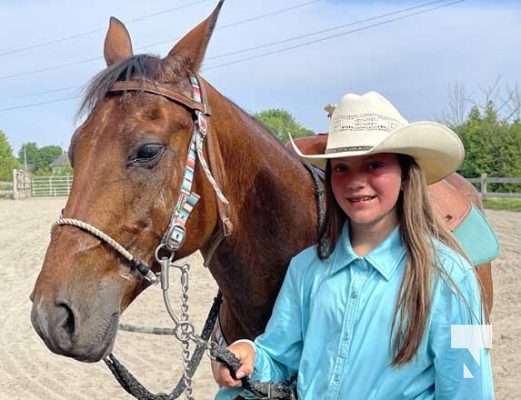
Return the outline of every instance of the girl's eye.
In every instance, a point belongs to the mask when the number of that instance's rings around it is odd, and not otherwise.
[[[347,170],[347,166],[346,166],[342,164],[338,164],[334,166],[333,167],[333,171],[336,172],[343,172]]]
[[[368,164],[367,167],[370,170],[375,170],[382,167],[382,163],[378,162],[372,162]]]

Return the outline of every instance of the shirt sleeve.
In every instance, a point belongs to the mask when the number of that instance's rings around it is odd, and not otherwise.
[[[490,347],[488,337],[488,328],[483,316],[478,279],[472,267],[462,260],[452,260],[457,264],[452,266],[452,270],[462,271],[458,274],[449,273],[450,277],[440,278],[435,293],[429,338],[429,349],[433,355],[435,371],[435,398],[439,400],[494,399],[494,393],[490,354],[490,350],[484,347]],[[475,348],[474,357],[467,347]]]
[[[302,276],[294,260],[292,260],[282,286],[275,303],[272,315],[267,325],[265,332],[254,341],[256,348],[256,357],[252,379],[260,381],[279,382],[288,381],[297,373],[301,357],[303,341],[302,326]]]

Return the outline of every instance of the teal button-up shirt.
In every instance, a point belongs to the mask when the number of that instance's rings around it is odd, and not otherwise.
[[[405,250],[397,228],[381,243],[364,257],[357,256],[352,249],[346,224],[335,250],[327,260],[317,259],[315,246],[310,247],[293,258],[265,332],[255,340],[256,358],[252,380],[279,382],[287,380],[296,373],[299,399],[399,400],[406,399],[444,399],[449,400],[494,399],[490,355],[487,350],[481,350],[480,363],[476,362],[467,349],[451,348],[451,325],[480,324],[482,315],[478,282],[473,268],[464,258],[441,243],[437,244],[438,256],[445,271],[461,292],[459,297],[442,278],[434,285],[431,314],[423,341],[414,360],[399,368],[392,367],[392,341],[390,335],[395,305],[405,268]],[[237,390],[220,389],[217,399],[235,398]],[[465,366],[474,378],[464,378]],[[468,306],[461,299],[463,295]]]

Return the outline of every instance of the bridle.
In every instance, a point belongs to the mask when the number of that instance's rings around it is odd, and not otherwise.
[[[126,248],[113,238],[96,227],[78,219],[61,217],[51,225],[51,232],[58,226],[67,225],[74,226],[96,237],[109,245],[127,260],[130,268],[138,271],[149,283],[160,283],[166,309],[174,323],[174,334],[183,346],[183,361],[185,369],[182,379],[177,386],[179,393],[169,395],[161,394],[157,398],[176,398],[186,389],[187,399],[191,399],[191,377],[195,371],[190,368],[191,361],[188,348],[191,341],[196,343],[199,348],[215,352],[218,344],[209,340],[209,334],[204,333],[212,323],[208,320],[202,335],[196,335],[194,326],[188,317],[188,263],[181,266],[174,265],[175,253],[182,247],[186,238],[186,224],[200,196],[192,190],[195,165],[198,159],[215,193],[219,217],[221,221],[221,229],[216,229],[209,248],[209,253],[205,259],[205,265],[208,265],[215,251],[226,237],[231,235],[233,227],[229,217],[229,203],[219,187],[222,180],[222,159],[217,145],[210,149],[212,142],[208,133],[208,123],[207,118],[211,115],[202,81],[195,75],[191,75],[190,80],[193,98],[151,81],[117,81],[107,93],[114,94],[124,94],[128,92],[138,92],[158,95],[183,106],[193,114],[194,127],[187,153],[182,183],[179,196],[168,226],[155,251],[155,258],[162,270],[157,274],[148,266],[129,252]],[[181,312],[179,318],[174,312],[168,296],[169,284],[169,271],[172,266],[181,270],[182,301]],[[129,389],[122,384],[122,377],[128,372],[111,353],[104,360],[124,388],[130,393]],[[207,147],[208,163],[204,153],[205,138]],[[218,312],[211,311],[212,317],[216,318]],[[143,396],[154,398],[148,391]]]
[[[229,203],[220,188],[219,183],[212,173],[212,169],[222,176],[221,165],[216,165],[215,157],[210,156],[215,152],[219,152],[215,145],[213,149],[209,148],[211,142],[208,133],[208,123],[206,117],[210,116],[209,108],[203,95],[204,90],[197,75],[189,77],[192,90],[192,98],[151,81],[117,81],[107,93],[118,94],[129,92],[136,92],[156,94],[166,98],[185,107],[193,114],[194,126],[187,154],[182,182],[179,196],[168,226],[155,252],[158,263],[166,257],[158,257],[165,250],[170,254],[168,258],[173,260],[175,254],[182,246],[186,238],[186,224],[200,196],[192,190],[195,164],[199,161],[206,176],[213,188],[216,196],[219,217],[222,224],[221,236],[212,247],[212,254],[224,238],[231,235],[233,228],[229,215]],[[70,225],[75,226],[89,233],[108,244],[130,262],[128,266],[139,271],[144,278],[153,284],[160,278],[152,272],[151,268],[135,257],[123,246],[114,239],[96,227],[88,223],[77,219],[60,217],[52,226],[51,230],[60,225]],[[204,143],[208,136],[207,146],[211,169],[204,153]]]

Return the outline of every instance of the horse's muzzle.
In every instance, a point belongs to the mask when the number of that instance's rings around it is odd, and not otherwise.
[[[57,354],[73,358],[83,362],[95,362],[100,360],[110,353],[116,336],[119,319],[119,312],[106,312],[109,310],[95,310],[93,317],[84,320],[76,307],[66,300],[60,300],[49,302],[42,301],[35,295],[31,316],[31,321],[34,328],[50,350]]]

